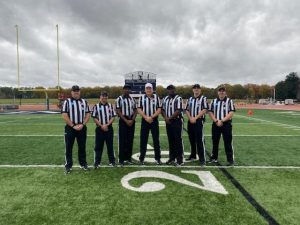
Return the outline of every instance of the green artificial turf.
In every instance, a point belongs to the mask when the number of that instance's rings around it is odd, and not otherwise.
[[[146,163],[146,167],[102,168],[85,172],[76,167],[71,174],[66,176],[63,172],[64,156],[64,124],[60,115],[0,115],[0,165],[10,165],[18,167],[0,167],[0,224],[135,224],[268,224],[265,220],[222,172],[219,168],[209,167],[199,169],[197,162],[185,163],[186,167],[179,168],[171,167],[160,167],[150,163]],[[300,113],[271,110],[254,110],[254,116],[247,116],[247,110],[238,110],[233,121],[234,144],[235,156],[237,167],[225,169],[281,224],[297,224],[300,219],[300,209],[299,168],[292,169],[282,168],[273,169],[267,168],[252,168],[247,166],[300,166],[300,153],[299,149],[300,131]],[[121,184],[121,178],[132,171],[154,170],[166,172],[196,183],[201,184],[196,175],[181,173],[185,170],[193,170],[210,171],[230,194],[226,195],[205,191],[169,180],[154,178],[139,178],[131,181],[132,185],[137,187],[147,181],[158,181],[165,184],[166,188],[157,192],[141,193],[126,189]],[[93,161],[94,135],[94,125],[91,120],[88,126],[87,155],[88,164],[92,165]],[[205,140],[207,153],[211,152],[211,122],[208,118],[205,127]],[[160,122],[160,131],[161,150],[168,151],[168,145],[164,123]],[[140,118],[137,118],[136,133],[134,144],[134,153],[139,153],[139,146]],[[59,165],[54,168],[22,168],[17,165]],[[220,146],[220,164],[227,164],[222,140]],[[184,130],[183,135],[186,157],[189,153],[189,143],[187,134]],[[114,146],[116,156],[118,155],[117,138],[117,121],[113,124],[115,133]],[[77,165],[77,150],[75,145],[73,155],[75,165]],[[107,165],[107,155],[105,149],[102,164]],[[152,145],[151,137],[148,144]],[[187,166],[197,166],[192,168]]]

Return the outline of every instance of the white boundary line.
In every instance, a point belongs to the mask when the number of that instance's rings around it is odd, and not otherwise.
[[[251,117],[249,117],[241,115],[235,115],[235,117],[239,117],[248,119],[249,120],[259,121],[263,122],[267,122],[271,124],[273,124],[279,126],[286,126],[288,128],[294,128],[299,129],[300,127],[298,126],[291,125],[277,122],[267,120]]]
[[[292,135],[286,134],[288,135],[280,134],[269,134],[271,135],[265,134],[252,134],[254,135],[248,134],[242,134],[238,135],[232,135],[235,137],[300,137],[300,133],[299,135]],[[5,135],[0,135],[0,137],[64,137],[64,135],[52,134],[54,135],[48,134],[43,135],[37,134],[27,134],[29,135],[23,134],[17,134],[13,135],[7,134],[9,135],[3,134]],[[86,135],[89,137],[95,137],[95,135]],[[160,136],[168,136],[165,134],[160,134]],[[203,135],[206,137],[211,137],[211,135]],[[141,135],[136,135],[134,136],[138,137]],[[184,135],[182,136],[186,137],[189,135]],[[117,136],[117,133],[116,135],[113,136]]]
[[[147,168],[196,168],[202,169],[209,168],[227,168],[246,169],[300,169],[300,166],[233,166],[235,167],[227,166],[205,166],[203,167],[195,165],[196,166],[183,166],[177,167],[166,165],[142,165],[144,166],[136,165],[127,165],[123,167],[117,167],[122,168],[142,168],[140,169]],[[0,165],[0,168],[64,168],[64,165],[10,165],[6,164],[8,165]],[[99,167],[101,168],[116,168],[107,165],[103,165]],[[80,166],[76,165],[72,167],[75,168],[80,168],[78,167]]]

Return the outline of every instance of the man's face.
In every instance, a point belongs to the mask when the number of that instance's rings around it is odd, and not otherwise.
[[[72,98],[77,99],[81,98],[80,97],[80,91],[71,91]]]
[[[222,99],[226,96],[226,91],[224,90],[219,90],[218,92],[218,96],[221,100]]]
[[[108,96],[102,96],[101,94],[100,99],[100,101],[104,104],[106,104],[108,99]]]
[[[195,96],[199,96],[201,93],[201,89],[199,88],[193,88],[193,92]]]
[[[131,89],[126,88],[124,89],[123,90],[123,94],[125,95],[129,95],[131,91],[129,90]]]
[[[170,95],[171,96],[175,94],[175,89],[168,89],[167,91],[169,96]]]
[[[146,87],[145,90],[146,95],[152,95],[153,93],[153,89],[150,87]]]

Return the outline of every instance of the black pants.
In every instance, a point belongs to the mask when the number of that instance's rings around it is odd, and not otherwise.
[[[218,127],[214,122],[212,125],[212,135],[213,147],[211,159],[218,159],[218,155],[219,143],[221,135],[223,136],[225,151],[227,157],[227,161],[230,163],[234,162],[234,157],[232,143],[232,126],[231,122],[225,122],[222,127]]]
[[[192,158],[196,158],[196,153],[198,154],[200,163],[205,163],[206,160],[205,155],[205,147],[203,129],[203,121],[202,119],[198,119],[195,124],[188,122],[188,127],[187,125],[189,139],[191,148],[191,152],[190,157]]]
[[[143,119],[142,120],[141,124],[140,141],[140,158],[139,156],[140,161],[144,161],[144,159],[146,155],[147,146],[149,134],[150,129],[151,130],[154,146],[155,158],[156,160],[160,160],[161,156],[160,146],[159,139],[159,123],[157,118],[155,118],[151,124],[150,124]]]
[[[101,162],[104,145],[104,141],[106,143],[108,156],[110,164],[111,163],[115,163],[115,159],[113,147],[113,128],[114,127],[110,126],[108,127],[108,131],[104,131],[99,127],[98,126],[95,130],[95,154],[94,165],[96,166],[100,164]]]
[[[183,147],[182,134],[183,124],[182,119],[174,119],[176,120],[171,120],[170,124],[166,124],[166,127],[169,145],[169,160],[174,161],[175,161],[175,158],[179,164],[183,162]]]
[[[119,121],[119,132],[118,136],[119,148],[119,162],[122,163],[126,160],[129,161],[131,161],[133,145],[134,136],[135,128],[135,121],[132,126],[129,127],[121,118]]]
[[[66,162],[65,167],[68,168],[72,168],[73,164],[72,155],[72,151],[75,140],[76,139],[77,140],[78,148],[78,158],[80,166],[84,166],[87,165],[86,158],[86,145],[87,133],[87,129],[85,125],[82,129],[83,130],[78,131],[67,125],[65,127],[65,158]]]

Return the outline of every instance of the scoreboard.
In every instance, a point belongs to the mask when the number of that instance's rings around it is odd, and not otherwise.
[[[153,85],[153,89],[155,93],[156,91],[156,74],[150,72],[140,71],[135,71],[137,72],[133,72],[125,74],[125,84],[130,85],[132,94],[143,94],[145,93],[144,88],[146,83],[150,83]]]

